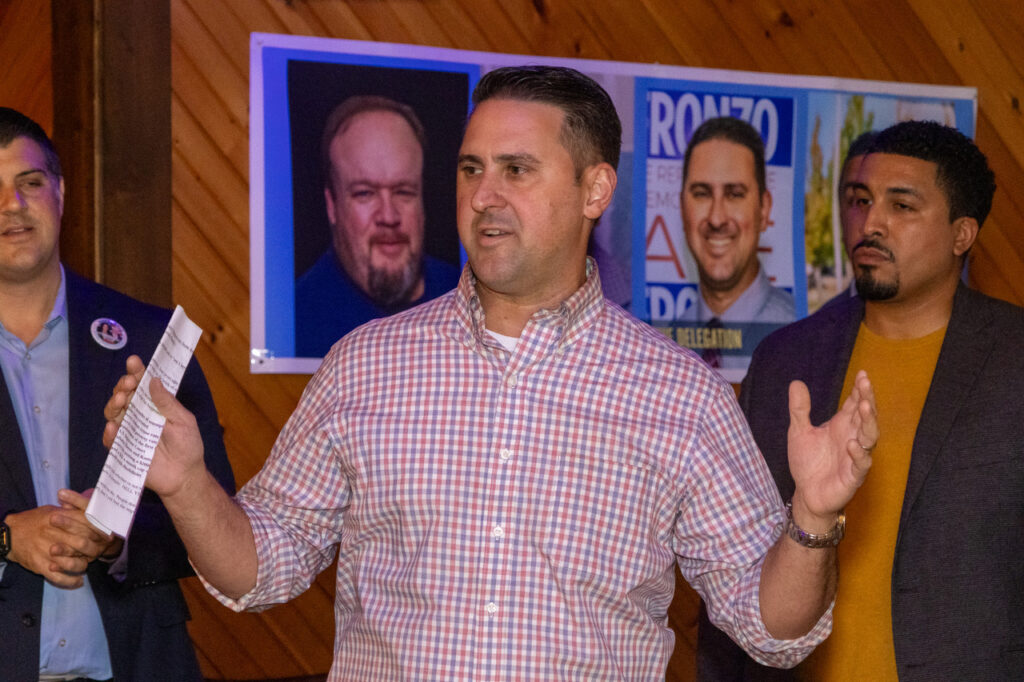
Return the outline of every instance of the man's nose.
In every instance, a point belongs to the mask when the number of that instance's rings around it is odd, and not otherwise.
[[[707,219],[711,227],[717,229],[724,225],[727,219],[724,197],[720,196],[716,196],[711,198]]]
[[[860,227],[860,231],[863,236],[868,236],[877,235],[881,236],[886,234],[888,230],[888,223],[889,215],[883,204],[879,203],[872,203],[867,209],[865,213],[863,222]]]
[[[24,198],[14,185],[2,185],[0,188],[0,209],[4,212],[13,212],[18,211],[24,208],[25,204]]]
[[[472,186],[471,206],[475,212],[482,213],[491,208],[498,207],[504,203],[500,181],[496,173],[484,170],[476,179]]]
[[[380,205],[378,209],[377,220],[379,224],[391,227],[396,227],[400,225],[401,220],[401,216],[394,193],[390,191],[382,191],[380,199]]]

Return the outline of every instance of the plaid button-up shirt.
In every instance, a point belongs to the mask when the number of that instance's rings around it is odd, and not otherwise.
[[[261,472],[237,495],[255,532],[259,562],[257,586],[238,601],[217,597],[235,609],[256,609],[297,596],[333,561],[337,548],[335,657],[330,679],[509,679],[662,679],[675,640],[666,623],[676,564],[707,602],[713,619],[767,663],[794,664],[830,631],[830,610],[807,637],[791,641],[772,640],[759,618],[758,589],[763,557],[782,531],[782,503],[734,399],[733,391],[696,357],[602,298],[597,269],[591,264],[587,282],[557,309],[535,313],[511,354],[489,335],[468,267],[456,290],[414,309],[364,325],[338,342],[314,376]]]

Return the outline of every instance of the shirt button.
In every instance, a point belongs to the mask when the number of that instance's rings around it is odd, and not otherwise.
[[[44,469],[48,469],[50,468],[50,464],[48,460],[44,460],[42,463],[42,465]]]
[[[492,529],[491,534],[493,538],[500,538],[504,537],[504,532],[503,528],[500,524],[496,524]]]
[[[508,460],[512,457],[512,453],[510,449],[506,448],[502,448],[499,452],[499,457],[502,462],[504,462]]]
[[[34,406],[33,407],[33,411],[37,414],[38,414],[42,411],[41,410],[40,406],[36,405]]]
[[[506,381],[506,385],[510,388],[516,387],[517,383],[517,376],[514,372],[507,377]]]
[[[62,639],[59,640],[59,646],[61,647],[65,647],[66,645],[66,640],[62,638]]]
[[[489,602],[485,607],[485,611],[490,615],[494,615],[498,609],[497,605],[493,602]]]

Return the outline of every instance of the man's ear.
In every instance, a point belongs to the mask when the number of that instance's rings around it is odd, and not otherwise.
[[[969,250],[976,240],[979,229],[980,229],[976,219],[967,216],[963,216],[954,221],[953,226],[955,230],[954,255],[961,256]]]
[[[335,220],[334,218],[335,214],[335,210],[333,193],[329,184],[324,186],[324,193],[327,217],[329,224],[333,227]]]
[[[588,168],[584,171],[582,182],[587,191],[586,199],[583,212],[585,217],[596,221],[607,208],[611,201],[617,182],[617,175],[615,170],[609,163],[601,162]]]
[[[767,228],[769,224],[772,206],[772,196],[769,190],[766,189],[761,195],[760,217],[761,219],[760,232],[764,232]]]

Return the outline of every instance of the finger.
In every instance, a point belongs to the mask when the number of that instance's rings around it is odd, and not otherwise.
[[[87,508],[89,501],[89,496],[85,495],[69,489],[60,489],[58,492],[58,498],[65,509],[77,509],[83,511]]]
[[[110,537],[97,529],[87,520],[82,511],[78,510],[63,513],[59,512],[51,515],[50,525],[68,533],[66,541],[71,543],[78,551],[91,554],[96,551],[96,547],[107,543]]]
[[[105,447],[109,449],[113,443],[120,425],[112,421],[108,421],[104,428],[102,436],[102,441]]]
[[[790,428],[806,428],[810,426],[810,420],[809,416],[811,404],[810,395],[807,387],[802,381],[794,380],[789,384],[789,398]]]
[[[81,573],[71,574],[64,573],[58,566],[51,565],[48,572],[44,574],[44,578],[52,584],[63,589],[78,589],[85,583]]]
[[[847,452],[851,461],[851,469],[858,486],[862,483],[866,475],[872,464],[872,448],[863,446],[856,439],[852,439],[847,442]]]
[[[82,586],[84,580],[83,576],[88,566],[88,562],[83,558],[57,557],[49,562],[44,577],[56,586],[66,589],[74,589]]]
[[[870,448],[874,447],[880,435],[877,418],[877,408],[873,388],[865,372],[861,369],[856,378],[856,384],[859,394],[859,400],[857,406],[857,414],[859,418],[858,429],[858,442]]]
[[[149,385],[150,396],[154,404],[163,416],[169,421],[180,421],[187,411],[165,387],[159,377],[153,377]]]
[[[138,381],[140,380],[145,370],[145,366],[141,358],[137,355],[133,354],[126,359],[126,368],[129,374],[134,375]]]
[[[109,421],[117,421],[119,422],[133,394],[139,383],[139,378],[129,374],[121,377],[115,385],[111,396],[104,407],[104,417]]]

